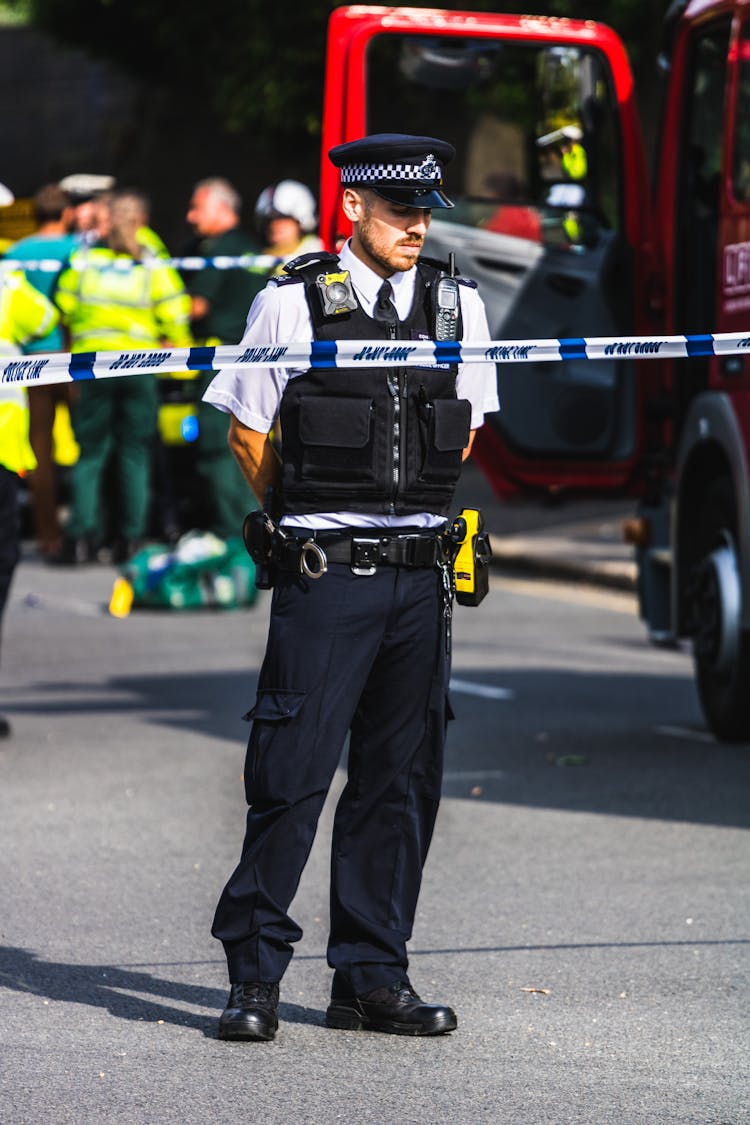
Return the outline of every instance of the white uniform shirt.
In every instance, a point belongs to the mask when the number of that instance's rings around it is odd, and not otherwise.
[[[246,427],[267,434],[277,418],[287,380],[304,373],[306,369],[269,367],[251,369],[229,368],[217,373],[203,396],[205,401],[234,416]],[[286,342],[305,342],[313,340],[313,330],[303,284],[277,286],[271,282],[255,299],[250,309],[242,346],[249,347]],[[444,524],[444,518],[430,513],[402,516],[369,513],[327,512],[287,517],[283,522],[306,528],[327,529],[343,527],[430,527]],[[472,406],[471,429],[481,426],[485,414],[499,410],[495,363],[461,363],[458,368],[457,395],[470,401]],[[356,295],[365,313],[371,317],[383,279],[353,254],[347,241],[340,253],[341,269],[349,271]],[[464,340],[490,340],[490,335],[483,303],[475,289],[461,285],[460,293]],[[412,307],[417,269],[396,273],[389,278],[393,291],[393,301],[401,321],[407,318]]]

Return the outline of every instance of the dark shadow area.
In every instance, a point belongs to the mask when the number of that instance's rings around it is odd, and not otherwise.
[[[486,676],[486,671],[461,669],[460,678],[489,686],[501,686],[515,695],[508,703],[453,693],[452,701],[457,721],[450,726],[446,757],[444,795],[554,809],[750,828],[750,745],[721,743],[713,739],[703,723],[692,682],[686,676],[587,672],[533,668]]]
[[[200,1031],[209,1038],[215,1038],[218,1017],[226,1002],[228,989],[222,990],[155,977],[148,972],[108,965],[80,965],[46,961],[29,951],[13,947],[0,947],[0,986],[10,990],[30,993],[55,1001],[81,1004],[106,1010],[115,1018],[153,1023],[160,1021]],[[323,1025],[324,1012],[295,1004],[280,1003],[279,1014],[281,1019],[289,1023]],[[214,1015],[188,1011],[172,1006],[169,1001],[216,1009]],[[153,996],[153,1000],[127,994],[134,992]]]
[[[461,668],[455,675],[464,682],[509,690],[513,698],[502,700],[453,692],[452,701],[458,722],[450,723],[445,768],[444,796],[556,809],[740,827],[750,827],[750,746],[719,743],[710,738],[702,721],[691,680],[686,676],[532,668],[498,672]],[[71,683],[29,685],[42,696],[39,702],[4,710],[56,716],[68,714],[97,716],[145,712],[147,723],[233,741],[241,755],[249,728],[240,718],[253,705],[257,672],[249,669],[247,673],[213,672],[203,674],[115,677],[102,687]],[[90,692],[90,699],[51,701],[42,697],[51,692],[60,697],[65,691]]]
[[[257,669],[248,669],[247,673],[223,672],[151,676],[115,677],[103,684],[58,681],[29,683],[28,691],[62,696],[67,692],[90,695],[86,700],[61,698],[24,705],[3,704],[3,712],[20,714],[26,712],[38,715],[89,715],[102,717],[114,713],[145,711],[149,713],[147,722],[245,744],[249,728],[242,718],[254,704],[257,681]],[[111,698],[109,693],[117,693],[118,698]],[[121,692],[132,697],[123,699]]]

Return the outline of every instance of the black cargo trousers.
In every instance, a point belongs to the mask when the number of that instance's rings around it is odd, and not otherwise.
[[[267,650],[261,672],[245,768],[245,785],[249,809],[242,855],[220,898],[211,933],[224,943],[231,981],[279,981],[303,932],[287,914],[312,845],[321,810],[349,731],[348,780],[337,806],[332,839],[329,964],[335,971],[334,988],[362,993],[403,978],[421,879],[439,804],[448,702],[449,656],[441,569],[382,565],[371,575],[355,575],[347,565],[333,564],[317,581],[288,573],[279,573],[273,595]]]

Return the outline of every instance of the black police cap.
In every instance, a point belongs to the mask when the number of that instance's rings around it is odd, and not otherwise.
[[[448,208],[454,205],[441,190],[443,179],[442,168],[455,157],[455,149],[451,144],[435,138],[402,134],[375,134],[332,148],[328,154],[333,164],[341,170],[342,186],[367,187],[388,200],[408,206],[423,208]]]

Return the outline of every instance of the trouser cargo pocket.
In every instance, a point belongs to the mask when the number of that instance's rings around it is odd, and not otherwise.
[[[290,768],[294,745],[301,741],[297,733],[289,728],[297,726],[293,721],[299,715],[307,692],[288,689],[259,689],[255,705],[243,718],[253,722],[248,745],[245,767],[245,790],[248,803],[293,799],[291,793],[287,792],[294,779],[294,769]]]

